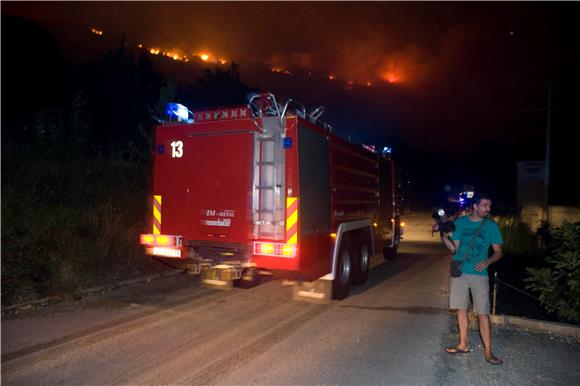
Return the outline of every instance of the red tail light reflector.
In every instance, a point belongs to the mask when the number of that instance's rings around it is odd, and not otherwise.
[[[296,245],[292,244],[275,243],[267,242],[254,242],[253,253],[256,255],[260,255],[282,257],[291,258],[296,256]]]

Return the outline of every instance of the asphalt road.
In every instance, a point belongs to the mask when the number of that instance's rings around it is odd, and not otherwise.
[[[363,287],[355,287],[347,299],[322,305],[291,301],[291,288],[282,286],[280,280],[270,280],[250,290],[217,291],[200,287],[198,279],[184,274],[168,277],[69,303],[64,303],[2,318],[2,385],[62,385],[273,384],[304,385],[319,384],[393,384],[397,385],[474,384],[524,385],[531,384],[580,384],[580,342],[546,335],[493,327],[494,352],[506,362],[501,367],[486,364],[477,331],[470,332],[472,353],[453,356],[445,353],[443,348],[454,343],[457,336],[454,316],[447,308],[448,286],[448,259],[429,232],[431,221],[427,215],[406,217],[407,231],[396,261],[386,262],[377,254],[373,259],[369,280]]]

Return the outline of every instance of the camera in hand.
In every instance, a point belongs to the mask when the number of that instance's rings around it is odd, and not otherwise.
[[[438,207],[434,209],[432,216],[438,224],[438,228],[439,232],[444,233],[449,233],[455,231],[455,226],[454,221],[450,219],[447,213],[443,207]]]

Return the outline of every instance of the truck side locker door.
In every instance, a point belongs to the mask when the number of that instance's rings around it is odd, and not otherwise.
[[[385,243],[386,240],[390,240],[392,237],[392,224],[389,220],[394,217],[393,205],[394,191],[391,160],[380,159],[379,163],[380,181],[380,217],[382,226],[378,233],[381,235],[381,243]],[[380,244],[380,248],[384,247]]]
[[[331,219],[330,195],[329,143],[325,136],[305,127],[299,127],[299,180],[300,186],[301,218],[299,234],[301,235],[301,245],[305,247],[301,249],[301,258],[307,258],[310,266],[307,270],[313,279],[331,272],[330,245]],[[311,256],[303,256],[302,252],[309,254]]]

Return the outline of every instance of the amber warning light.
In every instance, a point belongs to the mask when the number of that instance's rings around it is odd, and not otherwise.
[[[167,257],[172,258],[181,258],[181,250],[182,240],[181,236],[154,234],[140,234],[140,243],[146,247],[145,250],[148,255]]]
[[[282,257],[290,258],[296,256],[296,245],[292,244],[288,244],[265,242],[254,242],[254,246],[253,250],[255,255],[260,255]]]
[[[180,247],[182,244],[181,236],[168,235],[156,234],[140,234],[140,244],[148,246],[176,247]]]

